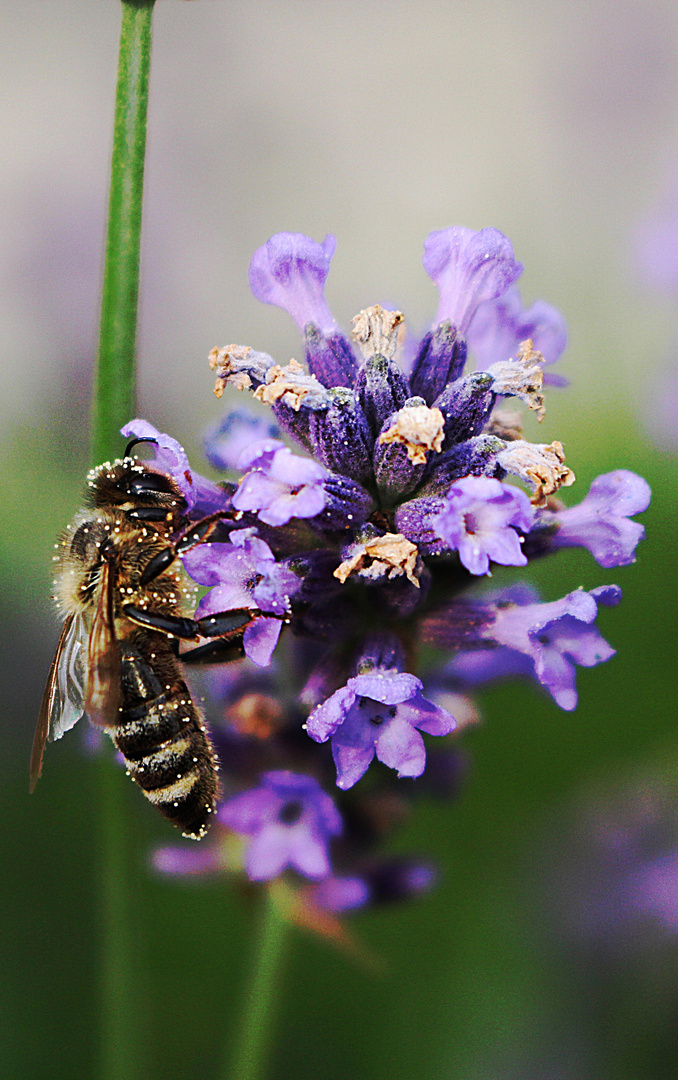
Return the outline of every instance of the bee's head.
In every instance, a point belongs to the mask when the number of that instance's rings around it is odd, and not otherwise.
[[[169,475],[153,468],[150,464],[129,456],[111,462],[107,462],[88,473],[88,503],[95,508],[120,508],[130,520],[151,521],[165,521],[169,513],[178,520],[186,511],[187,504],[175,480]]]

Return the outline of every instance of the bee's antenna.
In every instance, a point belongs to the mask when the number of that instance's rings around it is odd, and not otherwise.
[[[153,437],[139,437],[131,440],[126,447],[124,457],[126,458],[131,456],[131,451],[134,446],[140,443],[151,443],[158,445],[157,439]]]

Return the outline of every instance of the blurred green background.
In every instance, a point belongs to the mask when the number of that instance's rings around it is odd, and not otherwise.
[[[420,263],[423,237],[444,225],[496,226],[508,235],[525,267],[521,288],[527,304],[540,296],[565,312],[572,338],[558,369],[572,380],[568,389],[549,393],[543,428],[529,422],[528,438],[562,441],[578,480],[571,503],[597,474],[621,466],[646,475],[655,492],[636,566],[603,572],[586,552],[566,551],[530,573],[547,599],[614,580],[625,590],[621,606],[601,612],[598,625],[619,653],[606,666],[579,672],[580,708],[566,714],[532,685],[494,688],[480,695],[483,723],[461,738],[473,762],[462,796],[453,806],[422,802],[393,850],[428,852],[442,864],[441,884],[425,898],[353,917],[354,932],[380,963],[378,971],[295,931],[287,956],[270,1080],[382,1080],[664,1080],[678,1075],[678,939],[666,933],[601,968],[586,950],[568,948],[549,907],[552,871],[576,806],[600,799],[611,783],[632,790],[638,776],[670,775],[677,755],[675,538],[678,419],[661,428],[654,414],[676,372],[677,302],[642,283],[637,234],[678,176],[678,8],[673,0],[551,3],[546,0],[449,2],[158,0],[155,12],[139,336],[140,414],[182,441],[199,470],[201,430],[225,408],[213,398],[206,356],[212,345],[243,341],[285,360],[300,352],[299,340],[283,314],[254,302],[247,287],[248,258],[272,233],[284,229],[339,238],[327,295],[342,324],[370,302],[398,305],[417,333],[435,312],[436,294]],[[77,507],[84,474],[120,13],[117,0],[2,0],[0,335],[4,391],[0,403],[3,671],[0,1052],[3,1077],[77,1080],[97,1076],[99,1045],[101,763],[84,755],[76,732],[48,749],[44,779],[29,800],[26,765],[39,702],[58,631],[49,598],[53,540]],[[151,846],[169,841],[164,823],[121,777],[121,798],[129,840],[138,1017],[129,1039],[147,1080],[197,1080],[214,1076],[238,1024],[255,924],[251,898],[225,883],[185,884],[156,880],[145,868]],[[521,576],[513,571],[495,574],[500,585]]]

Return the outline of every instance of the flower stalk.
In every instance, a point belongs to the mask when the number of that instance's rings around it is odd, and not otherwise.
[[[261,918],[250,977],[250,982],[245,995],[244,1010],[233,1055],[226,1058],[226,1066],[221,1075],[222,1080],[261,1080],[266,1074],[271,1037],[281,979],[284,949],[287,936],[287,923],[283,908],[285,898],[274,882],[263,891]]]
[[[151,42],[151,21],[155,0],[122,0],[122,17],[113,140],[105,262],[103,279],[99,350],[92,418],[92,465],[114,455],[119,444],[119,429],[135,414],[135,360],[142,205]]]
[[[122,0],[122,16],[112,155],[108,219],[102,293],[99,352],[93,395],[91,438],[91,464],[117,456],[120,440],[119,430],[135,412],[135,360],[141,224],[153,0]],[[104,1080],[134,1080],[142,1071],[134,1035],[133,974],[127,849],[119,777],[107,759],[101,775],[102,795],[100,805],[101,852],[100,873],[102,936],[102,1014],[101,1075]]]

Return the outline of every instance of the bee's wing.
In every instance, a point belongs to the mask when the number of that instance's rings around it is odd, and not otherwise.
[[[99,596],[89,637],[87,685],[84,707],[89,719],[98,726],[113,727],[118,723],[119,713],[121,670],[121,656],[115,633],[114,610],[115,565],[107,560],[101,570]]]
[[[31,754],[30,773],[30,791],[34,789],[41,772],[45,743],[59,738],[77,723],[84,713],[84,688],[87,676],[87,631],[82,615],[68,615],[63,626],[43,696]]]

